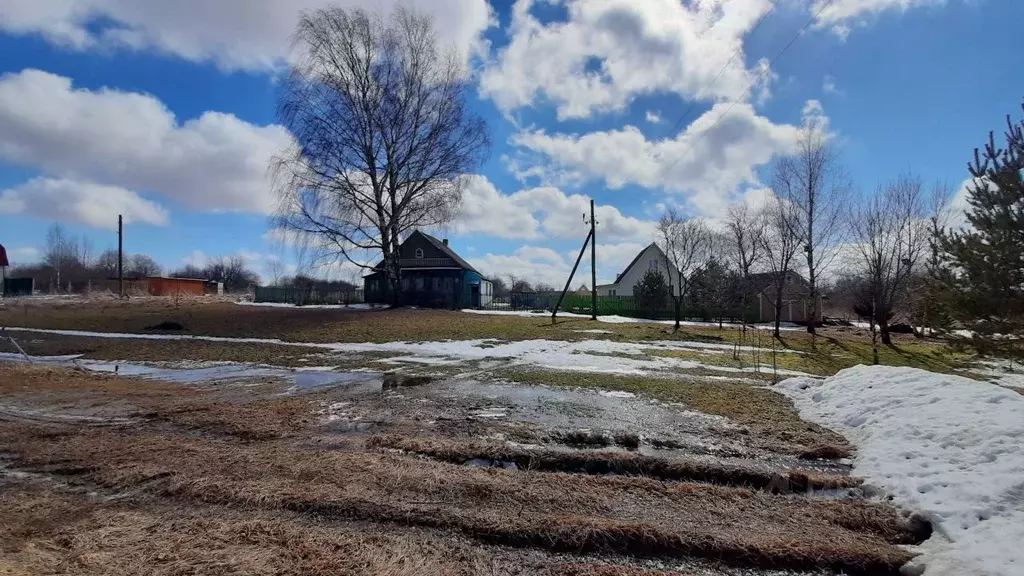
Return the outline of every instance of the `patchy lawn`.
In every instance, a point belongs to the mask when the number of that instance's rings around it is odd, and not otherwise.
[[[699,574],[760,574],[769,569],[892,575],[913,555],[898,546],[920,541],[925,534],[891,507],[854,497],[821,498],[803,489],[855,487],[860,482],[841,473],[735,465],[661,448],[656,455],[633,451],[575,449],[565,445],[584,436],[547,428],[566,444],[529,447],[501,441],[501,431],[545,426],[535,420],[512,421],[515,410],[496,420],[478,415],[503,401],[444,395],[427,385],[344,396],[344,390],[319,389],[300,396],[228,386],[189,387],[46,367],[0,364],[0,504],[6,512],[0,523],[6,573],[143,574],[159,575],[213,571],[223,574],[369,573],[374,574],[595,574],[625,576],[657,573],[664,568]],[[709,386],[639,378],[608,381],[597,378],[588,385],[631,389],[732,417],[748,426],[750,438],[769,425],[794,426],[791,409],[767,390],[744,384],[717,383]],[[387,422],[402,405],[412,409],[371,437],[330,426],[364,413]],[[507,459],[523,465],[516,470],[463,465],[474,458]],[[838,438],[804,424],[807,447]],[[566,386],[587,384],[537,379],[558,376],[537,371],[533,382]],[[640,437],[619,433],[614,441],[635,449]],[[561,408],[583,410],[579,394]],[[622,399],[587,392],[584,396],[611,401]],[[472,390],[480,381],[465,381],[458,390]],[[772,412],[771,418],[757,419],[755,412]]]
[[[527,384],[619,390],[645,394],[666,402],[678,402],[693,410],[726,417],[747,427],[750,434],[764,439],[766,443],[796,455],[815,450],[822,450],[821,446],[833,446],[839,454],[849,454],[849,445],[841,436],[829,430],[800,419],[790,400],[766,387],[741,381],[703,380],[698,377],[690,379],[637,377],[571,372],[556,372],[523,369],[505,371],[498,374],[513,381]]]

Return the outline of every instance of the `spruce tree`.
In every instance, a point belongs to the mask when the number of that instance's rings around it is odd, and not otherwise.
[[[633,287],[633,296],[638,311],[651,315],[668,308],[669,288],[664,275],[656,270],[649,269]]]
[[[975,150],[974,161],[967,165],[974,181],[968,188],[966,217],[970,225],[964,231],[944,230],[937,237],[946,266],[941,275],[947,312],[960,327],[970,331],[972,344],[981,352],[1019,358],[1024,357],[1024,236],[1024,121],[1014,124],[1008,116],[1005,148],[997,148],[993,132],[984,151]]]

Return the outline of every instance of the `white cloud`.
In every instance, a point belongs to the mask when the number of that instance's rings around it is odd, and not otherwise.
[[[39,261],[42,257],[42,253],[37,247],[12,247],[10,248],[6,248],[8,259],[12,265],[31,263]]]
[[[945,212],[945,225],[950,228],[955,229],[965,229],[971,226],[966,215],[966,210],[971,209],[967,199],[969,195],[969,189],[975,185],[976,180],[972,177],[966,179],[961,183],[944,208]]]
[[[663,120],[660,114],[660,112],[656,111],[652,111],[648,110],[645,115],[646,121],[652,124],[660,124]]]
[[[545,99],[556,104],[558,119],[589,117],[593,113],[621,109],[637,95],[666,91],[688,98],[724,100],[742,97],[751,83],[771,81],[762,62],[747,70],[744,55],[740,54],[730,63],[731,56],[743,47],[743,38],[771,6],[770,0],[734,0],[727,2],[692,2],[687,5],[677,0],[567,0],[568,21],[542,23],[530,13],[534,0],[518,0],[512,9],[511,41],[481,75],[481,92],[507,113]],[[724,68],[722,75],[712,84],[717,74]]]
[[[487,277],[499,277],[507,281],[510,275],[534,283],[540,282],[554,286],[559,289],[563,287],[579,252],[579,247],[561,254],[546,247],[527,245],[519,248],[511,254],[499,254],[487,253],[484,257],[467,259],[471,264]],[[597,244],[598,284],[612,283],[616,277],[648,243],[627,242],[621,243],[599,243]],[[589,247],[573,279],[571,288],[575,289],[581,284],[591,285]]]
[[[839,93],[836,83],[835,78],[830,75],[826,75],[823,80],[822,89],[824,93],[835,94]]]
[[[288,55],[290,39],[302,11],[334,4],[388,14],[395,5],[403,4],[433,15],[439,39],[444,44],[452,44],[464,54],[481,53],[487,50],[480,34],[493,23],[493,16],[486,0],[140,0],[0,0],[0,29],[13,34],[39,34],[52,43],[75,50],[120,48],[133,49],[152,49],[193,61],[211,61],[226,69],[269,69],[280,65]]]
[[[189,255],[181,260],[185,264],[201,268],[206,266],[211,261],[211,257],[202,251],[200,250],[193,250]]]
[[[850,32],[853,27],[866,25],[874,18],[885,12],[892,11],[904,12],[912,9],[933,6],[942,6],[947,0],[815,0],[810,7],[811,13],[816,13],[820,10],[816,23],[819,27],[829,27],[839,36],[845,38]]]
[[[561,286],[566,280],[571,265],[560,258],[556,262],[548,257],[536,259],[536,247],[524,246],[509,255],[505,255],[488,253],[482,257],[468,259],[469,263],[487,277],[508,280],[512,275],[517,279],[523,279],[533,284],[540,282],[557,286]]]
[[[683,193],[702,214],[712,216],[722,213],[734,193],[745,187],[759,185],[756,170],[769,162],[778,154],[792,150],[800,130],[799,126],[775,123],[757,114],[752,105],[743,103],[733,106],[722,103],[715,105],[674,138],[649,141],[637,127],[629,126],[616,130],[590,132],[582,135],[550,134],[540,130],[520,132],[511,139],[533,164],[535,176],[547,182],[549,174],[578,181],[603,180],[609,188],[616,189],[629,185],[663,189]],[[820,102],[809,101],[803,108],[804,122],[828,123]]]
[[[598,276],[598,284],[605,284],[614,282],[616,276],[624,270],[642,250],[648,246],[650,242],[644,243],[633,243],[603,244],[599,242],[597,246]],[[589,265],[586,270],[589,276]]]
[[[509,239],[532,239],[538,236],[539,223],[530,212],[517,205],[510,196],[501,194],[485,176],[474,175],[466,178],[460,216],[453,225],[458,233],[480,233]]]
[[[525,189],[508,195],[500,193],[485,176],[476,175],[469,177],[463,200],[463,212],[452,225],[457,233],[478,233],[509,239],[583,239],[590,229],[583,222],[584,213],[589,218],[589,198],[579,194],[568,194],[555,187],[549,186]],[[653,232],[654,223],[622,214],[614,205],[596,205],[595,210],[599,238],[622,240],[647,239]]]
[[[159,194],[190,209],[270,212],[275,205],[267,177],[268,164],[272,156],[292,141],[290,133],[279,125],[255,126],[226,113],[208,112],[180,124],[172,112],[153,96],[107,89],[93,91],[73,88],[71,79],[38,70],[30,69],[0,77],[0,159],[41,170],[49,175]]]
[[[157,203],[144,199],[134,192],[123,188],[67,179],[58,179],[39,177],[31,180],[17,187],[0,191],[0,214],[23,214],[48,219],[79,223],[98,228],[117,229],[117,215],[122,214],[126,223],[144,223],[165,226],[169,219],[167,211]]]

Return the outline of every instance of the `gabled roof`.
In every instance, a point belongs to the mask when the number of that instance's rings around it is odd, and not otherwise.
[[[430,235],[417,230],[415,230],[410,237],[416,234],[420,234],[438,249],[454,260],[461,267],[465,269],[480,274],[471,265],[456,253],[447,245],[442,241]]]
[[[626,276],[633,266],[637,264],[643,254],[652,247],[656,249],[662,258],[666,258],[665,254],[655,242],[653,242],[640,251],[637,254],[627,267],[621,273],[616,276],[616,283],[618,283],[620,279]],[[669,271],[669,275],[673,272]]]
[[[454,261],[461,268],[480,274],[480,273],[442,241],[417,229],[412,232],[408,238],[402,242],[403,245],[410,240],[413,236],[417,235],[421,236],[436,248]],[[372,269],[376,271],[382,269],[383,264],[383,260],[379,261]]]

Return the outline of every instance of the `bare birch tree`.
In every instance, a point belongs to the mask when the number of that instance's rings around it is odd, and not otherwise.
[[[797,222],[799,217],[796,206],[784,198],[773,196],[763,213],[764,223],[764,231],[761,237],[761,249],[765,264],[770,274],[773,290],[772,301],[774,312],[774,337],[780,337],[781,315],[787,276],[793,271],[794,259],[801,246]]]
[[[48,230],[46,238],[46,245],[43,257],[43,262],[55,271],[56,281],[56,289],[60,291],[63,273],[77,261],[79,249],[77,241],[66,234],[62,225],[55,223]]]
[[[810,291],[811,308],[807,326],[808,332],[814,334],[818,315],[818,279],[822,271],[829,267],[837,255],[839,240],[844,231],[843,218],[846,214],[846,204],[850,188],[849,179],[839,163],[837,154],[829,142],[829,137],[822,122],[811,120],[802,127],[797,144],[797,151],[792,155],[779,159],[776,165],[774,192],[794,206],[794,229],[805,257]]]
[[[669,291],[674,303],[675,332],[679,330],[681,324],[682,306],[688,293],[693,276],[707,261],[711,236],[710,231],[702,220],[691,218],[686,218],[674,209],[670,209],[661,217],[658,227],[658,242],[666,257],[667,274],[669,278]],[[675,271],[676,279],[671,278]],[[676,283],[673,288],[673,279]]]
[[[734,348],[733,354],[735,358],[739,358],[740,343],[746,339],[746,315],[749,297],[753,291],[753,284],[751,278],[751,269],[763,260],[762,245],[765,232],[765,219],[763,213],[741,200],[731,205],[728,210],[725,223],[725,234],[729,241],[729,253],[734,266],[740,275],[738,300],[740,305],[741,337]]]
[[[901,176],[877,190],[874,195],[861,201],[861,205],[851,213],[850,224],[864,277],[868,280],[871,310],[872,333],[876,324],[883,344],[892,345],[888,324],[889,318],[907,296],[906,291],[915,267],[922,264],[928,250],[930,237],[929,202],[920,178]]]
[[[296,137],[295,145],[275,159],[272,169],[281,205],[273,224],[307,242],[323,258],[343,259],[363,268],[372,268],[368,258],[380,255],[387,280],[386,292],[395,305],[401,300],[400,241],[414,229],[440,225],[454,218],[461,202],[463,176],[476,168],[486,155],[490,143],[484,121],[469,110],[466,104],[472,86],[455,49],[439,50],[430,18],[399,8],[390,18],[372,17],[363,11],[329,7],[303,13],[293,40],[299,56],[283,88],[278,111],[279,120]]]
[[[733,204],[729,207],[726,219],[726,232],[731,241],[730,251],[735,266],[745,280],[749,278],[751,269],[760,262],[763,256],[762,251],[762,241],[765,231],[765,219],[760,211],[741,201]]]

